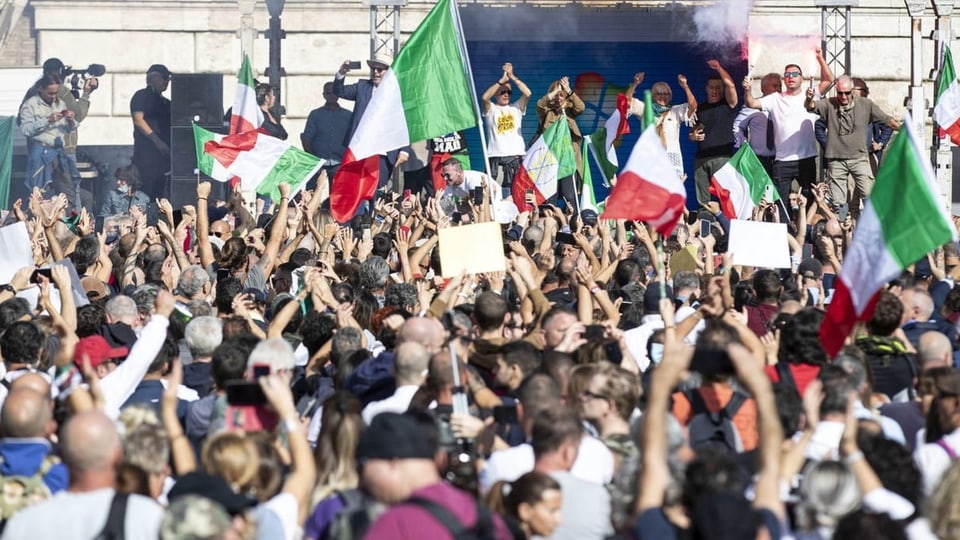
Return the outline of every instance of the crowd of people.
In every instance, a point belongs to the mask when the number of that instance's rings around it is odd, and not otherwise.
[[[94,209],[65,184],[45,193],[49,179],[68,169],[79,116],[69,103],[87,101],[96,84],[88,83],[81,98],[63,92],[55,75],[46,73],[20,114],[40,172],[28,198],[14,202],[0,232],[30,238],[30,255],[0,288],[0,516],[3,538],[331,539],[878,538],[957,538],[960,517],[960,372],[955,370],[960,299],[960,251],[951,242],[914,264],[881,293],[871,318],[833,359],[823,349],[818,335],[873,175],[871,164],[899,123],[870,101],[863,80],[830,74],[818,51],[822,80],[808,85],[798,64],[761,78],[762,97],[753,96],[751,78],[738,85],[715,59],[702,101],[679,74],[686,101],[674,106],[668,82],[652,85],[654,119],[671,162],[685,178],[679,140],[682,128],[699,144],[691,177],[697,200],[669,237],[642,222],[604,219],[571,203],[579,172],[544,205],[528,204],[506,219],[491,209],[504,197],[527,147],[519,132],[532,92],[509,64],[481,97],[494,178],[467,169],[456,157],[456,137],[440,138],[442,161],[405,148],[383,161],[411,174],[407,191],[379,191],[364,218],[341,224],[331,217],[325,188],[339,161],[333,157],[309,189],[280,184],[280,199],[267,211],[237,191],[218,201],[209,182],[198,183],[194,203],[175,209],[158,189],[156,162],[169,148],[152,118],[171,75],[163,65],[153,65],[131,106],[137,137],[134,165],[116,170],[116,191]],[[727,250],[730,222],[709,190],[709,179],[743,143],[752,145],[783,199],[759,203],[753,219],[786,222],[793,266],[782,270],[734,266]],[[341,153],[391,59],[374,58],[370,78],[346,85],[353,62],[344,62],[301,138],[306,151]],[[440,230],[497,219],[501,225],[505,271],[451,275],[441,267]],[[567,78],[560,78],[535,102],[541,132],[555,121],[569,121],[574,145],[581,144],[576,119],[584,104]],[[282,134],[268,86],[256,90],[269,131]],[[630,99],[645,79],[639,72],[625,92]],[[337,97],[357,102],[352,113],[339,108]],[[633,98],[631,112],[642,115],[643,102]]]

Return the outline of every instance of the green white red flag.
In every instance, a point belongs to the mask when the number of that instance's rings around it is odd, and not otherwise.
[[[726,217],[733,219],[751,219],[753,211],[765,196],[771,204],[781,199],[769,176],[749,144],[744,144],[723,167],[718,170],[711,179],[709,191],[718,198],[721,209]]]
[[[337,221],[344,222],[352,218],[362,201],[372,198],[379,181],[379,160],[381,155],[409,144],[475,126],[477,119],[474,97],[467,78],[468,61],[459,29],[457,6],[450,0],[440,0],[428,14],[397,55],[391,67],[384,75],[365,111],[352,138],[333,182],[330,199],[331,213]]]
[[[887,148],[885,159],[877,174],[874,187],[862,213],[836,282],[833,298],[820,331],[821,342],[826,352],[832,357],[842,348],[845,340],[857,322],[869,320],[880,292],[885,284],[900,275],[904,269],[941,245],[956,239],[956,232],[940,194],[935,174],[919,137],[913,130],[908,116],[903,122],[901,131]]]
[[[242,64],[237,76],[237,83],[234,102],[231,112],[229,133],[236,134],[259,129],[263,122],[263,113],[256,99],[256,83],[248,57],[244,54]]]
[[[528,189],[533,191],[536,204],[541,204],[558,192],[558,179],[572,175],[577,171],[576,162],[568,121],[563,117],[552,123],[527,151],[511,187],[511,194],[515,204],[522,213],[526,207],[525,196]]]

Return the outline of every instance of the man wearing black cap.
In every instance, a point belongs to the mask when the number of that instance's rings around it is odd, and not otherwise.
[[[142,182],[143,190],[152,198],[166,198],[168,194],[168,175],[170,168],[170,123],[171,101],[162,95],[168,86],[171,74],[165,65],[156,64],[147,69],[146,80],[147,86],[137,91],[131,99],[130,109],[134,127],[134,153],[133,162],[137,167]]]
[[[376,499],[392,506],[373,523],[364,538],[397,540],[426,538],[435,539],[452,538],[451,530],[442,524],[441,518],[458,523],[462,529],[488,532],[479,536],[500,539],[512,538],[502,519],[480,505],[470,494],[442,481],[434,460],[438,449],[437,436],[431,437],[412,415],[389,413],[378,414],[360,436],[356,452],[363,488]]]

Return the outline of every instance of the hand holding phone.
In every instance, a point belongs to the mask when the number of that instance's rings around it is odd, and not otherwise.
[[[350,61],[348,65],[349,69],[359,69],[363,66],[362,65],[360,61]]]

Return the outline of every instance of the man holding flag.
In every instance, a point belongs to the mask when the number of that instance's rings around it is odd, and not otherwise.
[[[456,5],[450,0],[440,0],[410,37],[391,65],[381,77],[354,129],[341,166],[333,182],[330,200],[331,213],[337,221],[343,223],[352,218],[363,201],[371,199],[380,181],[379,156],[419,141],[477,125],[474,95],[467,75],[468,63]]]

